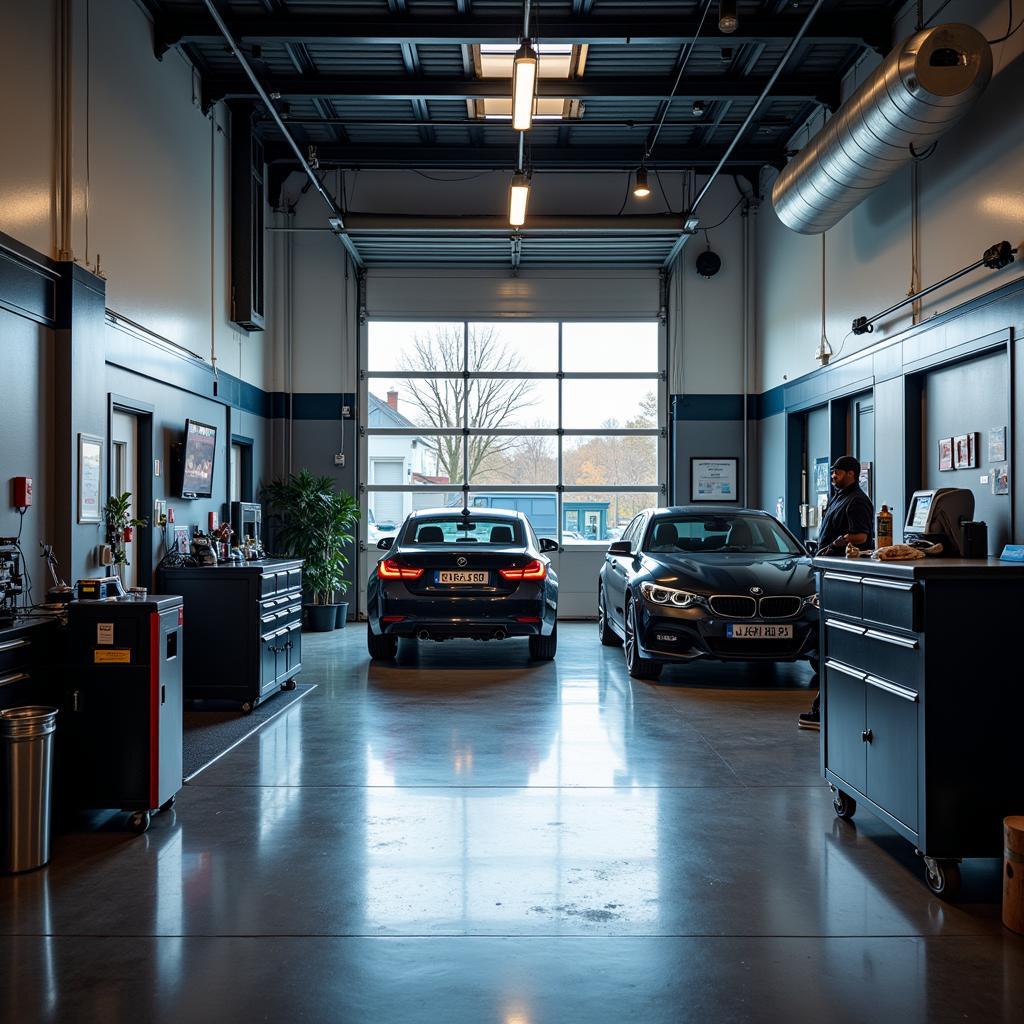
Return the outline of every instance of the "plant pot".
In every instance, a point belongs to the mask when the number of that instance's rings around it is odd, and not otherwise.
[[[335,628],[336,610],[336,605],[312,605],[307,605],[307,624],[310,631],[317,632],[331,631]]]
[[[340,602],[334,606],[336,609],[336,613],[335,628],[344,628],[346,624],[348,612],[349,604],[348,602]]]

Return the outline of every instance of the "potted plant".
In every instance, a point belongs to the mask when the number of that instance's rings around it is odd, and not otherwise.
[[[132,494],[126,491],[119,495],[110,495],[104,509],[107,532],[107,540],[112,552],[112,564],[117,567],[118,575],[123,577],[125,567],[129,564],[126,545],[133,540],[134,530],[148,525],[148,519],[135,518],[131,514]]]
[[[307,468],[298,473],[273,481],[264,492],[272,507],[278,527],[276,542],[288,556],[303,558],[305,583],[312,600],[307,606],[307,622],[313,631],[325,631],[335,628],[340,615],[347,615],[347,603],[334,601],[337,594],[343,595],[347,589],[344,572],[348,559],[345,549],[352,541],[352,529],[359,516],[358,505],[350,495],[337,491],[333,480],[326,476],[315,477]]]

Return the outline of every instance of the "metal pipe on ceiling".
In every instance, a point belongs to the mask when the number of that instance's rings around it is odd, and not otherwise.
[[[288,144],[295,154],[304,172],[329,209],[331,226],[357,266],[362,267],[363,261],[354,243],[346,234],[341,211],[334,200],[326,190],[298,146],[245,56],[241,51],[230,30],[220,14],[213,0],[203,0],[205,6],[234,55]]]
[[[975,28],[965,24],[946,24],[922,30],[897,45],[816,136],[801,151],[781,173],[772,190],[772,203],[781,221],[793,230],[805,234],[821,233],[833,227],[875,189],[914,158],[917,150],[932,144],[966,114],[990,82],[993,58],[988,42]]]

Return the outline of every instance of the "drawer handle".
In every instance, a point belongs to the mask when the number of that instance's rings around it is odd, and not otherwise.
[[[868,729],[862,732],[862,742],[869,743],[873,741],[873,734],[872,730]]]
[[[0,677],[0,686],[4,686],[30,679],[30,675],[28,673],[20,672],[15,672],[6,676]]]
[[[826,663],[826,667],[832,670],[848,676],[862,682],[866,679],[866,674],[857,670],[848,667],[839,662],[829,659]]]
[[[825,580],[835,580],[854,583],[862,583],[862,578],[861,577],[835,572],[826,572],[824,576]]]
[[[11,640],[0,643],[0,652],[5,652],[31,646],[31,641],[23,638]]]
[[[899,697],[912,703],[918,703],[918,696],[917,692],[883,679],[869,675],[864,679],[867,684]]]
[[[916,650],[918,646],[917,641],[892,635],[878,631],[868,629],[866,634],[869,638],[910,650]]]
[[[863,581],[864,585],[879,588],[892,589],[908,593],[914,592],[914,584],[885,580],[880,580],[865,578]]]
[[[863,636],[867,631],[864,627],[860,627],[833,619],[829,619],[825,621],[827,627],[850,633],[859,636]]]

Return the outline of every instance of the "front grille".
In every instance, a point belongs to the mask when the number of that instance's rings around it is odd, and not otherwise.
[[[801,638],[783,640],[735,640],[727,638],[708,637],[706,641],[710,650],[715,654],[726,657],[734,657],[738,659],[761,657],[793,657],[799,652],[801,645]]]
[[[722,595],[715,595],[709,598],[709,606],[712,612],[723,617],[736,618],[753,618],[757,609],[757,603],[753,597]]]
[[[761,597],[759,604],[759,610],[761,618],[786,618],[795,616],[800,612],[803,602],[800,597],[792,596],[775,596],[773,597]]]

